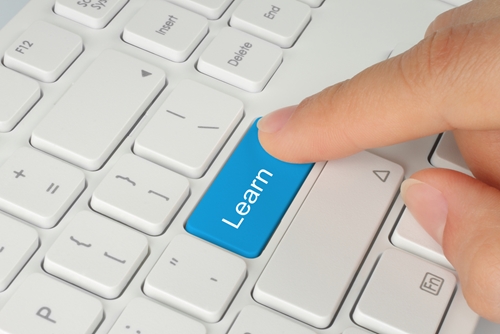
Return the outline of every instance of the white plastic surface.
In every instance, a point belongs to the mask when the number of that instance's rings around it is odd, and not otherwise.
[[[243,103],[235,98],[193,81],[186,80],[179,84],[152,118],[136,140],[134,146],[134,152],[145,158],[186,176],[193,178],[198,178],[202,176],[243,116]]]
[[[453,267],[446,258],[443,253],[442,247],[427,233],[415,219],[411,213],[405,208],[404,212],[399,220],[391,238],[392,243],[396,246],[417,255],[453,270]]]
[[[162,0],[152,0],[147,3],[125,27],[123,34],[123,39],[127,42],[141,48],[173,61],[180,62],[185,61],[192,52],[198,45],[208,32],[208,20],[202,16],[175,5]]]
[[[187,235],[182,235],[176,237],[169,245],[145,281],[144,290],[147,295],[183,311],[207,322],[217,322],[222,316],[246,276],[246,265],[243,260],[223,250]]]
[[[335,161],[328,162],[291,225],[284,238],[268,264],[254,289],[254,297],[258,302],[318,328],[325,328],[330,324],[359,266],[397,191],[403,176],[403,169],[398,165],[366,152],[362,152],[353,156]]]
[[[280,0],[244,0],[236,9],[231,17],[230,25],[233,27],[266,40],[279,46],[285,48],[292,46],[309,21],[311,16],[311,11],[310,7],[298,1]]]
[[[69,285],[73,289],[98,299],[103,304],[106,316],[93,334],[107,334],[133,298],[144,296],[142,286],[147,276],[167,246],[175,236],[185,234],[184,223],[253,120],[283,106],[296,104],[309,95],[317,92],[334,83],[347,79],[368,66],[387,58],[397,42],[406,41],[415,44],[421,39],[429,23],[440,13],[453,7],[439,0],[346,0],[324,1],[320,7],[312,9],[312,19],[293,47],[283,50],[284,60],[262,92],[256,94],[247,92],[197,71],[196,64],[201,54],[222,29],[227,27],[232,13],[242,0],[234,0],[218,20],[210,20],[208,34],[185,62],[176,63],[126,43],[120,38],[125,26],[148,1],[144,0],[130,0],[104,29],[95,30],[53,13],[54,0],[32,0],[26,8],[0,31],[0,55],[34,22],[42,20],[77,34],[85,40],[85,51],[54,84],[40,83],[43,96],[10,133],[0,133],[0,164],[5,163],[18,148],[29,146],[31,134],[38,124],[103,51],[112,49],[141,60],[165,71],[169,84],[147,110],[144,119],[135,124],[101,169],[92,172],[86,171],[86,189],[53,230],[39,229],[40,247],[8,288],[0,294],[0,311],[30,274],[44,272],[41,264],[47,251],[78,212],[88,210],[92,193],[123,154],[130,153],[135,140],[162,104],[183,80],[190,79],[240,100],[245,105],[245,115],[228,139],[203,176],[198,179],[190,179],[191,194],[164,233],[158,236],[146,236],[150,246],[148,256],[120,296],[111,301]],[[262,271],[280,242],[324,164],[316,165],[260,257],[252,260],[246,260],[248,271],[246,279],[221,319],[215,323],[202,322],[209,334],[226,334],[242,309],[256,303],[252,296],[252,290]],[[388,239],[404,206],[399,196],[388,213],[333,322],[327,329],[319,330],[302,323],[304,327],[317,333],[338,334],[350,327],[356,327],[351,318],[353,307],[378,257],[386,248],[395,248]],[[402,144],[371,150],[377,154],[404,167],[406,177],[421,169],[430,167],[427,159],[436,139],[436,135]],[[472,334],[478,318],[465,303],[462,292],[458,289],[439,334]],[[0,0],[0,20],[9,10],[3,9],[15,7],[23,0]],[[492,327],[479,326],[477,334],[498,334],[500,329]]]
[[[170,0],[170,2],[174,3],[180,6],[184,6],[186,8],[190,10],[206,17],[212,20],[218,19],[233,1],[234,0]]]
[[[39,84],[33,80],[13,71],[0,66],[0,92],[2,92],[2,97],[0,100],[0,132],[6,132],[11,131],[14,127],[21,119],[39,99],[41,95]]]
[[[100,29],[105,27],[109,22],[127,2],[129,0],[56,0],[54,8],[55,13],[74,21],[85,25],[91,28]]]
[[[314,332],[306,328],[283,317],[261,307],[253,306],[246,306],[240,313],[228,334],[239,334],[243,333],[262,334],[314,334]]]
[[[199,71],[220,80],[250,92],[258,92],[263,89],[278,68],[282,60],[283,54],[281,49],[275,45],[238,30],[231,28],[224,28],[206,49],[200,57],[198,61],[197,67]]]
[[[144,259],[148,251],[148,241],[143,235],[97,214],[87,211],[81,211],[73,220],[48,251],[44,260],[44,269],[50,273],[105,298],[116,298],[121,292]]]
[[[1,213],[0,214],[0,292],[5,290],[36,250],[38,248],[39,242],[38,235],[35,229],[32,228]]]
[[[146,233],[152,235],[158,235],[163,232],[186,199],[189,193],[189,182],[185,177],[136,156],[129,154],[123,156],[99,185],[92,195],[91,205],[94,210]]]
[[[431,263],[399,250],[390,249],[384,252],[368,282],[354,311],[353,316],[354,321],[359,325],[380,333],[389,334],[428,334],[437,332],[450,300],[456,287],[456,278],[452,273]]]
[[[4,64],[8,67],[44,82],[53,82],[59,78],[62,74],[79,55],[83,50],[83,45],[82,38],[75,34],[54,25],[41,21],[32,24],[10,47],[4,55]]]
[[[430,162],[436,167],[441,168],[445,168],[455,170],[468,175],[473,176],[460,152],[457,144],[454,138],[453,132],[447,132],[443,133],[435,150],[431,157]]]
[[[23,283],[0,311],[0,332],[8,334],[69,334],[92,334],[103,317],[103,307],[100,301],[54,279],[41,274],[32,274]]]
[[[318,7],[322,4],[324,0],[298,0],[300,1],[309,5],[309,6],[315,8],[313,7]]]
[[[149,334],[164,334],[166,329],[173,334],[206,334],[206,328],[200,323],[181,314],[144,298],[134,298],[127,306],[111,330],[108,334],[138,334],[142,333]]]
[[[0,209],[42,228],[52,228],[59,220],[84,189],[85,183],[85,177],[82,171],[72,166],[31,148],[20,148],[0,168]]]
[[[46,118],[39,124],[32,134],[31,141],[34,146],[88,170],[95,170],[101,167],[134,124],[164,86],[165,82],[165,74],[161,69],[122,53],[112,50],[107,50],[101,55],[57,103]]]
[[[371,334],[371,333],[361,329],[357,328],[349,328],[342,332],[342,334]]]

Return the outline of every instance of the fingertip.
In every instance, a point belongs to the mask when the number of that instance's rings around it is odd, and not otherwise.
[[[410,178],[404,181],[401,185],[401,195],[408,209],[419,223],[427,232],[430,236],[440,244],[442,244],[443,235],[448,213],[448,202],[441,192],[437,189],[419,180]]]
[[[257,128],[262,132],[267,133],[271,133],[269,134],[275,133],[282,129],[288,121],[298,106],[288,106],[290,107],[285,107],[272,112],[263,117],[259,120],[257,124]]]
[[[491,321],[500,322],[500,255],[500,194],[499,190],[466,175],[451,170],[435,169],[427,169],[417,173],[402,184],[402,195],[408,208],[423,227],[432,235],[432,227],[442,223],[444,227],[441,239],[444,253],[457,272],[468,304],[479,315]],[[435,212],[443,198],[447,205],[446,217],[438,220],[439,212],[433,217],[429,217],[430,213]],[[441,210],[442,218],[445,214]]]

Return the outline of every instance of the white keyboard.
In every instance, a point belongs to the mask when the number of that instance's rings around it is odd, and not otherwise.
[[[408,0],[33,0],[0,31],[0,236],[0,334],[244,334],[370,334],[472,334],[479,318],[466,305],[456,274],[438,246],[405,209],[399,194],[399,183],[414,172],[433,165],[469,172],[450,134],[432,136],[330,162],[290,166],[264,155],[256,139],[255,119],[281,107],[291,105],[417,43],[434,16],[464,1]]]

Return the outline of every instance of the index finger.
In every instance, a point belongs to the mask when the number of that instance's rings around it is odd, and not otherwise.
[[[296,107],[285,108],[263,118],[259,123],[259,138],[264,148],[273,155],[285,161],[300,162],[327,160],[343,157],[365,149],[393,144],[449,130],[459,129],[474,130],[488,130],[500,128],[500,114],[498,110],[500,95],[497,88],[500,83],[500,46],[497,41],[500,34],[500,19],[494,19],[441,29],[431,34],[408,52],[370,67],[349,80],[332,86],[305,100]]]

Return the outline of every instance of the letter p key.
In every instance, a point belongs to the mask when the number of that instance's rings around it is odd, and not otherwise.
[[[37,311],[36,315],[44,319],[53,323],[56,323],[56,321],[50,318],[52,311],[49,307],[42,307]]]

